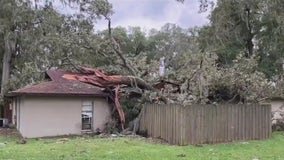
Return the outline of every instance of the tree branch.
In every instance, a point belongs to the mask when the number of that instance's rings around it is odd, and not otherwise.
[[[113,48],[115,52],[121,60],[123,64],[124,67],[129,71],[131,75],[136,76],[137,74],[137,70],[134,69],[134,67],[129,65],[126,59],[123,55],[123,51],[122,53],[121,48],[118,42],[113,38],[111,30],[111,19],[109,17],[105,17],[106,20],[108,20],[108,31],[110,40],[113,45]]]

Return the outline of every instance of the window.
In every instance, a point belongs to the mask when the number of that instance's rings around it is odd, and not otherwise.
[[[92,130],[93,113],[93,105],[92,101],[83,101],[82,106],[82,130]]]

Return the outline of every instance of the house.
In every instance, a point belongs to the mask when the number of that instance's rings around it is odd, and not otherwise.
[[[50,70],[46,72],[46,78],[48,81],[13,91],[8,94],[10,101],[9,105],[6,106],[6,117],[12,117],[9,121],[14,124],[23,137],[29,138],[53,136],[66,135],[79,135],[85,132],[94,132],[98,130],[103,131],[105,128],[105,124],[111,119],[111,110],[112,106],[109,102],[110,98],[108,93],[104,92],[102,88],[101,88],[73,80],[69,80],[62,78],[63,75],[69,73],[62,70]],[[10,116],[7,110],[11,110]]]
[[[278,120],[279,121],[282,121],[283,123],[284,119],[284,98],[282,97],[273,97],[271,98],[269,103],[271,104],[272,120],[272,124],[276,124]]]

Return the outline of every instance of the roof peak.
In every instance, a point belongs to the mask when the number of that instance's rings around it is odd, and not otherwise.
[[[52,80],[50,81],[69,81],[64,78],[63,77],[64,74],[75,74],[77,73],[73,73],[62,69],[51,69],[46,71],[47,76]]]

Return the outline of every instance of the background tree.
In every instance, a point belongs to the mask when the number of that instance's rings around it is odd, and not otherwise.
[[[29,1],[5,0],[1,2],[1,14],[0,21],[3,22],[0,28],[0,37],[3,43],[1,46],[1,57],[3,61],[2,70],[2,79],[1,84],[2,96],[7,90],[17,88],[26,84],[32,83],[42,78],[43,72],[52,67],[58,67],[64,64],[64,59],[69,58],[79,59],[89,62],[96,66],[99,61],[94,59],[96,52],[90,51],[90,46],[94,48],[93,44],[98,38],[93,32],[93,23],[97,18],[101,18],[112,13],[110,4],[106,0],[86,1],[60,1],[67,5],[74,3],[80,6],[80,11],[73,15],[67,16],[57,12],[52,5],[53,1],[47,1],[43,2],[39,1]]]
[[[259,57],[258,62],[258,69],[266,74],[269,78],[282,72],[281,66],[277,59],[281,59],[283,50],[283,47],[271,47],[273,46],[277,46],[282,44],[282,21],[283,16],[279,11],[283,9],[283,4],[279,1],[275,1],[273,2],[265,0],[257,1],[246,1],[224,0],[218,0],[216,6],[213,10],[210,16],[210,25],[202,28],[200,31],[200,41],[202,50],[214,50],[219,57],[218,62],[219,65],[231,65],[233,60],[237,57],[237,55],[245,53],[245,57],[249,57],[256,54]]]

